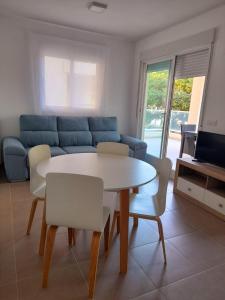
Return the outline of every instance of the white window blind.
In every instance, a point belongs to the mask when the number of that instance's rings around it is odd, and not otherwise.
[[[33,66],[34,79],[36,80],[36,101],[39,112],[68,114],[87,115],[99,114],[103,113],[102,109],[104,106],[102,102],[103,96],[104,81],[106,58],[106,48],[100,45],[96,45],[77,42],[56,38],[37,35],[33,38],[34,40],[33,47],[35,47],[36,60]]]
[[[208,75],[207,74],[209,62],[209,49],[199,51],[195,52],[177,56],[176,63],[175,74],[175,78],[177,79],[195,77],[204,76]]]

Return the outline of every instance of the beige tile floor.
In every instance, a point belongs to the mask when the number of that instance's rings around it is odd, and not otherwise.
[[[116,299],[165,300],[198,300],[225,299],[225,223],[214,217],[210,214],[185,200],[174,195],[172,191],[172,183],[170,183],[167,196],[167,210],[162,218],[166,239],[166,245],[168,264],[164,267],[161,246],[158,242],[157,225],[150,221],[140,221],[139,226],[136,230],[132,228],[132,220],[130,220],[129,261],[128,273],[124,276],[119,275],[119,237],[115,236],[109,257],[105,260],[101,250],[100,256],[95,299]],[[90,232],[79,231],[76,246],[69,250],[67,243],[67,234],[65,229],[60,229],[57,235],[49,283],[49,287],[45,289],[41,288],[42,259],[37,254],[41,220],[42,205],[39,205],[30,237],[25,235],[27,220],[31,202],[28,183],[18,183],[12,184],[1,182],[0,187],[0,300],[64,300],[87,299],[87,278],[89,262]],[[146,185],[145,190],[153,188]]]

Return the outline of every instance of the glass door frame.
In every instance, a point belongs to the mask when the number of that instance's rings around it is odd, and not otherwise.
[[[174,83],[175,72],[176,60],[176,56],[173,56],[171,59],[171,65],[169,77],[168,86],[167,96],[166,103],[165,115],[164,119],[163,132],[161,147],[161,149],[160,158],[164,158],[166,156],[169,133],[170,117],[171,116],[172,102],[173,91]]]
[[[138,136],[142,138],[143,138],[144,119],[144,115],[146,106],[146,88],[147,66],[149,65],[159,63],[165,61],[170,61],[171,63],[170,69],[169,72],[168,84],[166,101],[166,105],[164,115],[163,125],[162,132],[162,138],[160,152],[159,158],[163,158],[166,156],[167,142],[168,144],[169,127],[170,119],[172,103],[172,98],[174,81],[175,69],[176,61],[176,57],[175,55],[167,57],[163,57],[149,61],[144,62],[145,65],[143,69],[141,70],[145,72],[144,77],[143,74],[140,76],[143,76],[142,81],[140,78],[140,82],[144,86],[140,87],[141,93],[140,97],[141,97],[140,113],[139,118],[141,119],[140,126],[138,126],[139,135]],[[144,91],[142,90],[145,89]]]

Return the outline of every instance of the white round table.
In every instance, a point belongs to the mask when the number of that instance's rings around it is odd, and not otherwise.
[[[156,170],[150,165],[140,160],[125,156],[107,154],[85,153],[80,154],[71,154],[54,157],[39,163],[37,167],[37,171],[39,175],[45,178],[48,173],[68,173],[93,176],[102,178],[104,185],[104,191],[116,191],[120,192],[120,272],[125,274],[127,270],[128,252],[128,232],[129,210],[129,188],[136,188],[153,180],[156,176]]]

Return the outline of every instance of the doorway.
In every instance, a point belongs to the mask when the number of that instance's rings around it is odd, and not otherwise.
[[[202,105],[204,97],[205,86],[209,63],[209,49],[205,49],[194,52],[177,56],[172,59],[160,61],[156,63],[148,63],[145,69],[145,85],[144,102],[142,129],[142,138],[147,144],[147,153],[154,156],[162,158],[166,156],[172,160],[174,170],[176,166],[176,161],[179,156],[181,141],[181,124],[192,124],[198,127],[201,116]]]
[[[172,64],[171,60],[167,60],[158,63],[150,64],[147,67],[146,79],[145,96],[145,107],[144,111],[142,137],[147,144],[148,153],[152,155],[158,157],[162,157],[163,143],[165,136],[165,125],[167,109],[170,77]]]
[[[181,144],[181,124],[192,124],[198,127],[201,107],[206,77],[204,75],[199,77],[192,77],[179,79],[175,79],[174,82],[171,110],[169,131],[167,147],[166,156],[170,158],[173,164],[173,170],[176,166],[176,161],[179,156]],[[191,155],[183,152],[183,158]]]

